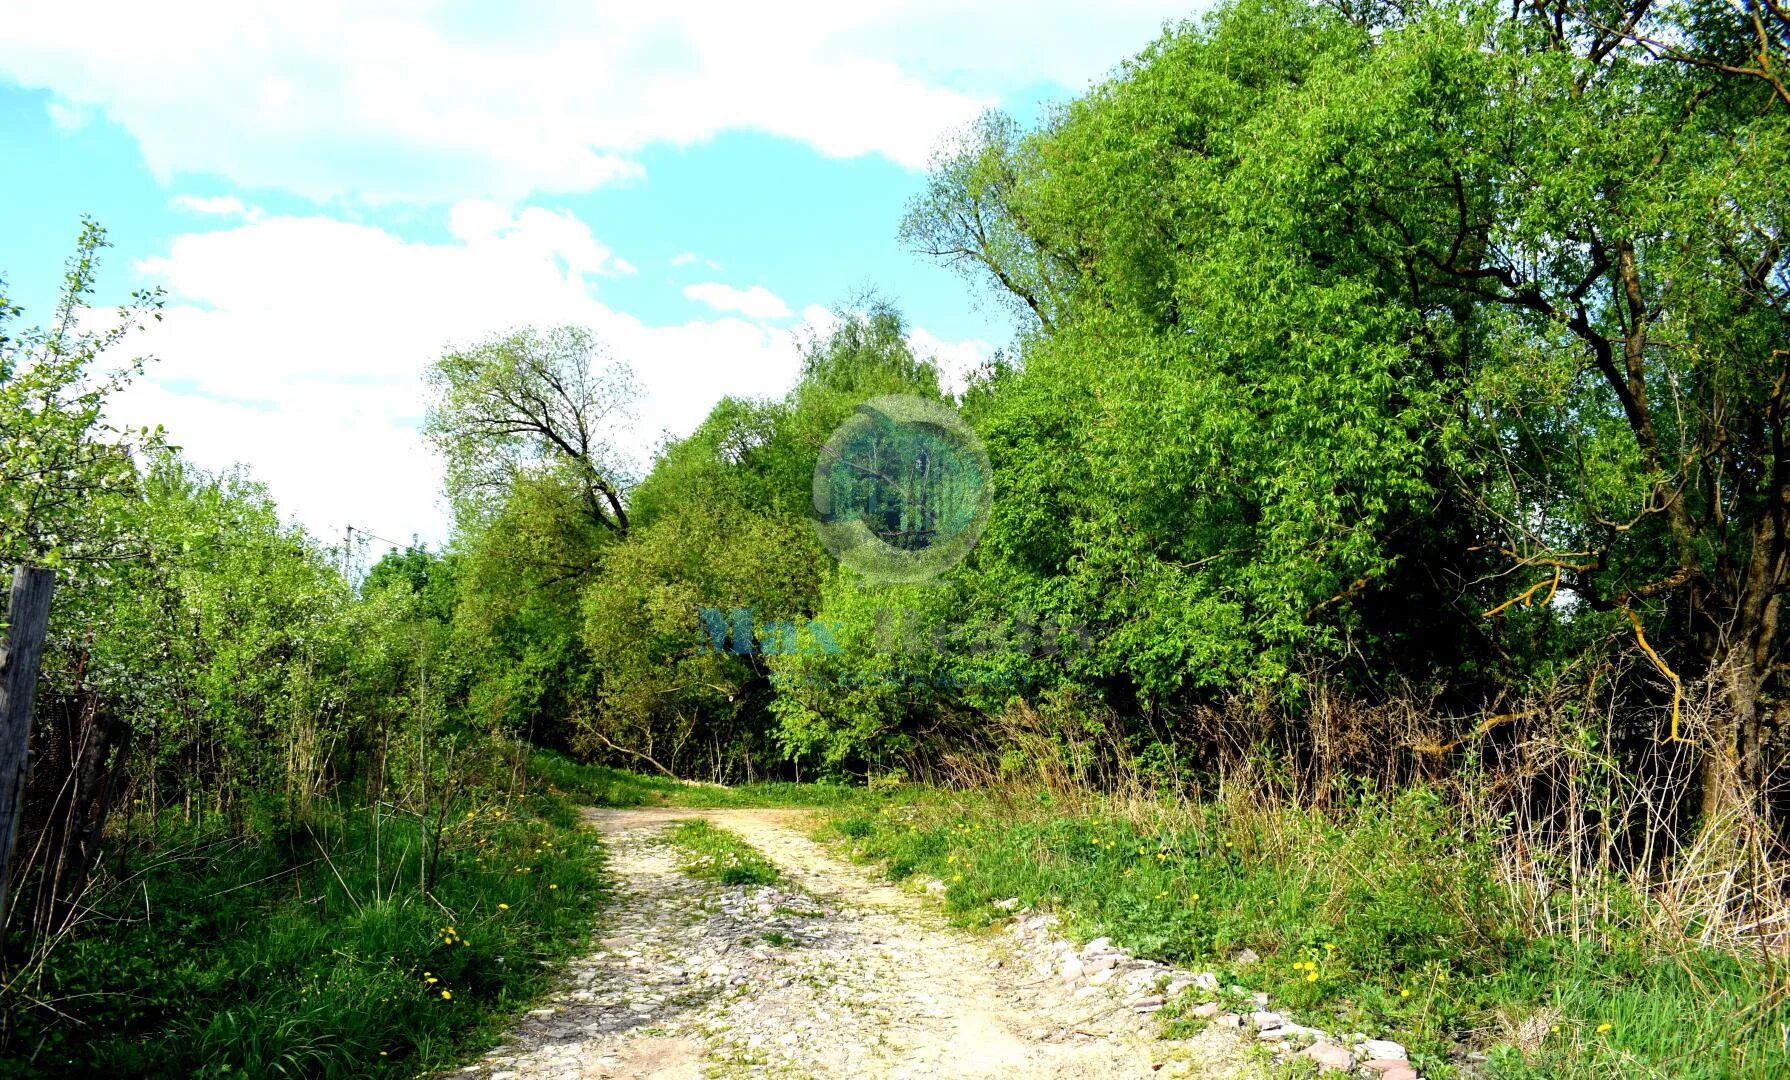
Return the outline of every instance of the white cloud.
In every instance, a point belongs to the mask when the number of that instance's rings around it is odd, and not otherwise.
[[[721,263],[711,258],[705,258],[693,252],[686,251],[673,256],[669,261],[669,265],[673,268],[680,268],[700,264],[714,271],[720,271],[725,268]]]
[[[952,393],[961,393],[969,375],[982,365],[993,353],[994,349],[987,341],[975,338],[958,341],[949,341],[939,338],[923,328],[916,327],[909,331],[908,340],[916,355],[933,360],[939,369],[943,388]]]
[[[831,157],[878,154],[908,167],[921,167],[941,134],[995,102],[1057,82],[1074,90],[1150,40],[1163,17],[1186,9],[1158,0],[999,2],[967,10],[957,2],[790,0],[770,8],[714,0],[533,6],[525,20],[504,8],[397,0],[369,17],[366,5],[334,0],[299,5],[271,0],[192,0],[176,18],[157,6],[122,1],[49,5],[0,0],[0,21],[8,28],[0,75],[55,93],[54,116],[95,109],[130,131],[156,174],[207,173],[322,200],[348,196],[372,201],[449,202],[474,195],[513,203],[533,192],[572,192],[639,178],[633,156],[650,144],[690,145],[724,131],[757,131],[798,140]]]
[[[65,133],[77,131],[87,126],[92,117],[87,110],[59,101],[51,100],[47,106],[47,113],[54,129]]]
[[[831,334],[838,327],[840,320],[838,314],[831,309],[818,304],[809,304],[802,310],[802,324],[797,328],[797,332],[823,338]]]
[[[379,228],[321,217],[275,216],[175,238],[165,254],[139,261],[137,269],[170,289],[169,307],[131,346],[159,358],[113,408],[119,423],[162,423],[198,462],[214,468],[241,461],[268,485],[281,506],[319,534],[337,535],[346,523],[395,539],[442,540],[447,520],[439,503],[440,468],[415,429],[425,406],[422,373],[443,348],[523,324],[575,323],[593,328],[615,358],[633,365],[646,392],[636,423],[633,449],[643,462],[662,432],[688,433],[723,394],[780,395],[800,370],[796,343],[789,332],[732,316],[654,327],[594,299],[585,275],[613,271],[617,261],[575,218],[545,211],[507,212],[477,203],[455,206],[446,243],[408,242]]]
[[[238,197],[229,195],[205,197],[179,193],[170,200],[170,206],[175,209],[208,216],[232,217],[247,220],[259,219],[262,215],[259,209],[246,206]]]
[[[573,273],[634,274],[635,268],[597,241],[587,225],[574,214],[532,207],[513,212],[496,202],[466,201],[455,205],[449,213],[449,234],[477,251],[505,251],[561,259]]]
[[[688,298],[723,312],[736,312],[755,319],[779,319],[788,317],[791,313],[785,301],[762,286],[755,285],[743,290],[716,281],[689,285],[683,289],[683,294]]]

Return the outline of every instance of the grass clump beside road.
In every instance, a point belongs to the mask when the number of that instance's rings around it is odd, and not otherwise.
[[[1699,945],[1659,926],[1636,891],[1617,879],[1599,883],[1596,894],[1534,896],[1504,874],[1494,845],[1427,787],[1388,796],[1358,795],[1334,810],[1196,807],[909,789],[834,810],[828,829],[860,856],[880,862],[894,879],[923,874],[946,882],[945,901],[962,922],[987,922],[1004,915],[991,902],[1009,897],[1058,912],[1076,936],[1106,935],[1135,952],[1221,973],[1225,983],[1268,992],[1277,1007],[1328,1031],[1362,1031],[1404,1042],[1427,1078],[1457,1076],[1462,1052],[1485,1054],[1479,1073],[1513,1079],[1561,1076],[1764,1077],[1785,1075],[1790,986],[1781,967]]]
[[[564,795],[584,804],[607,807],[667,806],[709,808],[840,806],[853,803],[863,792],[841,784],[762,782],[730,786],[645,775],[595,764],[582,764],[556,751],[535,750],[528,759],[528,773],[535,788]]]
[[[270,819],[243,834],[219,824],[191,827],[167,823],[139,833],[116,852],[129,876],[47,956],[33,984],[14,984],[22,998],[36,985],[56,987],[56,1001],[16,1010],[15,1053],[0,1063],[7,1077],[411,1077],[439,1070],[486,1044],[504,1019],[545,989],[549,962],[581,950],[606,895],[601,847],[564,799],[536,797],[510,802],[461,799],[436,821],[358,808],[320,808],[303,824]]]
[[[693,876],[717,881],[724,885],[771,885],[779,879],[779,870],[736,834],[700,818],[681,823],[669,833],[670,842],[683,854],[682,868]]]

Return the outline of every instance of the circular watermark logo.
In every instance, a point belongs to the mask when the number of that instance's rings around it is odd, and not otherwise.
[[[821,451],[813,476],[813,521],[821,541],[838,560],[876,584],[914,584],[929,580],[960,562],[976,544],[986,523],[991,499],[989,459],[980,440],[954,411],[940,403],[909,395],[887,395],[866,402],[836,428]]]

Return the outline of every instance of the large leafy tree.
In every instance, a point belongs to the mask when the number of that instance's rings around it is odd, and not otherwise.
[[[1259,216],[1269,210],[1236,184],[1237,169],[1259,148],[1246,130],[1331,56],[1358,57],[1370,42],[1364,30],[1293,3],[1234,7],[1205,28],[1168,34],[1112,81],[1071,106],[1019,149],[985,138],[980,166],[951,162],[949,175],[1030,163],[1003,191],[1020,263],[1074,268],[1066,301],[1027,343],[1022,366],[975,407],[996,466],[996,509],[975,564],[989,607],[1011,606],[1096,627],[1097,649],[1078,660],[1074,676],[1104,684],[1126,704],[1152,706],[1189,690],[1249,683],[1288,687],[1304,659],[1350,650],[1353,610],[1333,600],[1401,568],[1393,536],[1432,499],[1433,486],[1420,435],[1434,418],[1435,400],[1412,378],[1404,317],[1380,306],[1375,287],[1313,262]],[[937,215],[943,203],[917,203],[911,215]]]
[[[488,339],[471,347],[447,351],[432,367],[428,378],[434,395],[424,429],[446,460],[448,491],[458,511],[475,519],[497,512],[520,478],[554,477],[577,492],[579,513],[593,526],[624,535],[629,525],[625,502],[627,467],[613,437],[639,393],[630,371],[623,365],[608,363],[599,342],[585,329],[565,326],[544,330],[522,329]]]
[[[1765,783],[1783,665],[1779,605],[1790,569],[1782,396],[1786,382],[1786,104],[1779,89],[1785,29],[1777,7],[1759,4],[1317,6],[1284,0],[1246,0],[1166,37],[1042,129],[1017,140],[1000,127],[948,161],[905,230],[922,250],[976,266],[1030,309],[1037,266],[1072,268],[1049,278],[1064,296],[1032,330],[1021,365],[980,412],[1003,490],[977,562],[989,594],[1086,615],[1104,645],[1075,674],[1157,703],[1245,682],[1290,688],[1314,661],[1342,660],[1356,691],[1397,693],[1399,680],[1445,682],[1472,701],[1601,644],[1630,648],[1664,691],[1655,735],[1702,742],[1706,804]],[[1700,677],[1721,703],[1696,729],[1679,714],[1683,689]]]
[[[1768,773],[1762,725],[1774,705],[1782,640],[1776,608],[1786,583],[1788,487],[1781,399],[1790,352],[1790,266],[1781,243],[1790,206],[1781,179],[1790,160],[1790,110],[1767,80],[1705,64],[1663,61],[1637,38],[1670,38],[1691,51],[1719,56],[1732,29],[1710,26],[1708,9],[1638,5],[1610,10],[1538,7],[1514,20],[1471,9],[1462,18],[1435,11],[1388,34],[1369,64],[1339,64],[1322,75],[1336,95],[1270,122],[1260,168],[1245,176],[1320,256],[1365,259],[1356,271],[1408,311],[1429,382],[1452,403],[1462,454],[1455,463],[1485,545],[1501,553],[1500,578],[1476,598],[1488,613],[1566,590],[1579,606],[1542,605],[1541,617],[1625,634],[1671,690],[1660,737],[1704,741],[1704,807],[1713,810],[1728,791],[1759,792]],[[1708,680],[1720,702],[1699,731],[1680,726],[1682,688],[1693,675]]]
[[[544,742],[562,743],[569,738],[567,723],[586,708],[594,675],[578,631],[581,594],[600,569],[604,551],[630,533],[629,467],[616,439],[639,392],[627,367],[610,363],[596,338],[582,328],[519,329],[443,354],[428,374],[433,396],[424,431],[445,458],[447,490],[457,518],[456,627],[463,654],[468,658],[471,712],[481,723],[532,732]]]

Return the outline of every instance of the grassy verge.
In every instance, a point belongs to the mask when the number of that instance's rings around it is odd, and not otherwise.
[[[25,983],[2,1073],[9,1076],[260,1077],[410,1077],[447,1065],[489,1039],[499,1021],[545,988],[546,962],[582,948],[604,898],[601,850],[592,834],[578,830],[575,806],[548,796],[508,807],[469,802],[453,807],[436,857],[418,821],[366,812],[320,814],[309,825],[262,829],[246,838],[220,830],[162,828],[154,840],[119,848],[122,884],[47,957],[40,975]],[[433,861],[430,889],[419,887]]]
[[[660,776],[648,776],[603,766],[580,764],[568,756],[552,751],[536,750],[528,758],[528,773],[535,788],[566,796],[591,805],[608,807],[675,806],[698,808],[810,806],[823,807],[847,805],[861,797],[862,790],[835,784],[768,782],[731,786],[675,780]]]
[[[669,841],[682,853],[682,869],[693,876],[717,881],[724,885],[771,885],[779,879],[778,869],[735,833],[700,819],[682,822],[668,834]]]
[[[1075,936],[1106,935],[1139,953],[1219,971],[1227,982],[1271,993],[1276,1004],[1317,1027],[1371,1033],[1405,1042],[1426,1077],[1455,1076],[1450,1055],[1461,1048],[1486,1052],[1485,1075],[1510,1078],[1554,1076],[1761,1077],[1785,1075],[1784,1041],[1790,1028],[1784,973],[1660,932],[1635,894],[1614,882],[1593,902],[1600,914],[1571,936],[1538,933],[1534,903],[1509,889],[1490,841],[1474,834],[1425,789],[1390,798],[1364,797],[1333,813],[1058,802],[1050,798],[908,790],[835,809],[828,828],[860,856],[882,862],[892,878],[924,873],[947,882],[946,902],[963,922],[987,922],[999,916],[991,901],[1011,896],[1060,913]]]

